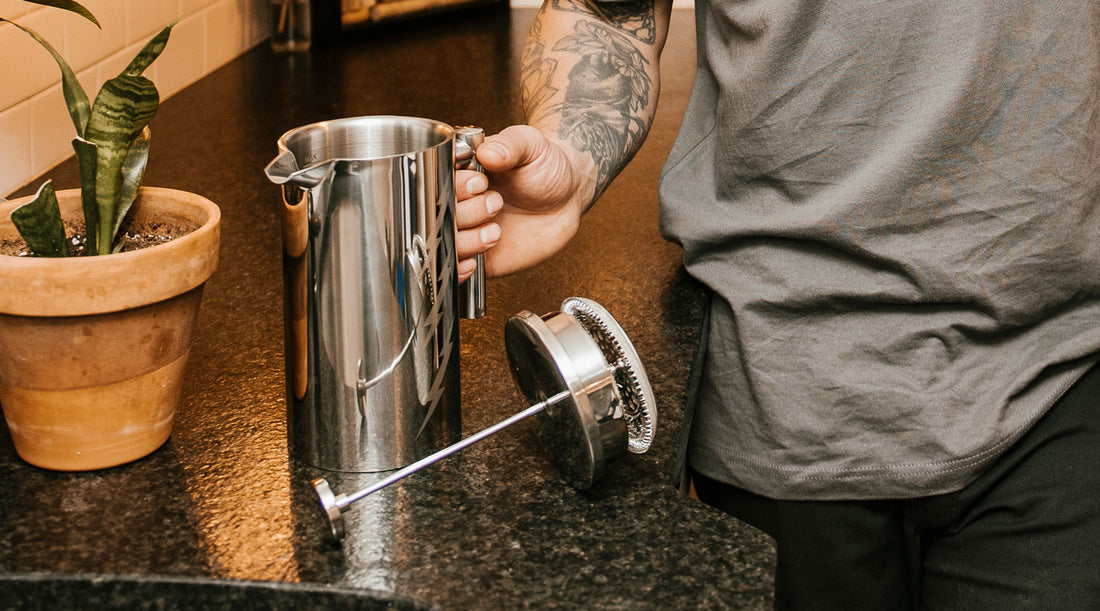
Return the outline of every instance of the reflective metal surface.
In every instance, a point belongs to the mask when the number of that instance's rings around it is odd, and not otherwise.
[[[464,283],[460,297],[460,312],[462,317],[468,319],[475,319],[484,316],[487,310],[486,297],[486,285],[485,256],[484,253],[475,256],[477,266],[473,276]],[[485,141],[484,130],[478,127],[468,126],[456,128],[456,160],[459,167],[482,172],[482,168],[476,157],[475,150]]]
[[[627,427],[628,451],[638,454],[645,453],[651,446],[657,427],[657,411],[654,395],[643,363],[626,333],[611,314],[600,304],[586,298],[572,297],[563,302],[560,310],[576,319],[598,346],[614,376],[622,411]]]
[[[627,447],[636,453],[645,453],[655,433],[656,415],[654,398],[643,366],[628,337],[608,311],[592,300],[572,296],[562,303],[562,311],[538,317],[524,310],[510,319],[506,327],[506,345],[516,381],[532,405],[510,417],[395,472],[378,482],[349,494],[336,494],[326,479],[317,477],[312,482],[333,539],[338,542],[347,534],[342,514],[354,503],[528,417],[538,414],[543,445],[564,480],[579,489],[586,490],[603,475],[605,462],[617,456]]]
[[[288,436],[291,452],[312,465],[326,469],[358,472],[382,471],[402,467],[459,437],[458,319],[454,211],[454,129],[445,124],[421,118],[374,116],[315,123],[294,129],[279,138],[279,156],[266,168],[268,178],[283,186],[284,274],[288,404]]]
[[[548,406],[538,418],[539,440],[563,479],[576,488],[586,489],[603,476],[605,463],[626,450],[626,432],[613,375],[594,340],[572,316],[559,312],[540,317],[526,311],[513,316],[505,326],[505,342],[515,381],[529,401],[541,401],[563,390],[570,392],[572,400]]]
[[[551,401],[538,417],[540,441],[564,480],[580,490],[588,489],[603,476],[607,464],[628,450],[638,454],[647,451],[654,436],[657,418],[655,402],[645,369],[629,338],[611,314],[594,300],[571,296],[562,303],[561,311],[540,317],[526,311],[511,317],[505,328],[506,347],[515,381],[529,401],[542,401],[553,394],[568,391],[572,401]]]

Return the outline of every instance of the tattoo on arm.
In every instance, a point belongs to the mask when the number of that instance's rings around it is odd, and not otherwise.
[[[522,69],[525,111],[531,120],[559,114],[558,135],[579,151],[589,152],[597,166],[597,196],[607,187],[613,177],[634,154],[647,133],[651,119],[646,112],[650,101],[652,82],[648,73],[649,63],[635,45],[635,41],[650,42],[655,41],[653,3],[639,15],[639,3],[632,2],[597,4],[586,0],[586,5],[605,21],[580,20],[575,23],[573,33],[558,40],[551,50],[554,55],[571,54],[580,58],[569,73],[564,93],[551,102],[561,92],[549,84],[558,66],[556,59],[546,56],[546,42],[541,35],[541,24],[536,20],[527,42]],[[563,6],[560,0],[554,0],[554,7]]]
[[[545,117],[550,100],[559,90],[551,85],[551,79],[557,67],[557,60],[545,58],[546,44],[542,37],[541,21],[535,19],[525,44],[521,69],[521,79],[525,116],[532,122]]]
[[[578,5],[560,0],[553,0],[553,6],[556,10],[568,12],[581,12],[594,15],[620,31],[644,43],[653,44],[656,39],[656,20],[651,1],[647,0],[636,0],[605,2],[596,2],[592,0],[584,0]]]
[[[550,110],[561,113],[559,136],[568,140],[577,150],[590,152],[598,168],[598,186],[600,193],[639,145],[648,128],[647,122],[640,117],[648,106],[651,82],[644,69],[648,63],[636,48],[609,28],[587,21],[578,21],[573,35],[564,38],[555,45],[554,50],[573,52],[580,56],[580,60],[570,72],[563,102]]]

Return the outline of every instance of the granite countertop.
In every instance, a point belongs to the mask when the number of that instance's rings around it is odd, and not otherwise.
[[[224,218],[220,269],[207,284],[177,424],[167,444],[147,458],[122,467],[87,473],[55,473],[31,467],[17,458],[6,430],[0,434],[0,608],[68,603],[167,606],[184,599],[194,606],[336,605],[471,608],[762,608],[770,606],[774,549],[767,536],[674,490],[669,483],[688,371],[702,313],[702,290],[682,271],[679,249],[658,236],[656,179],[690,90],[694,61],[691,11],[676,11],[666,55],[661,108],[647,146],[587,217],[570,249],[531,271],[489,282],[489,316],[461,324],[463,435],[468,436],[526,407],[510,376],[503,341],[504,321],[520,310],[553,313],[567,296],[584,296],[603,304],[629,333],[648,371],[661,417],[652,451],[618,459],[594,488],[581,494],[562,482],[537,443],[531,422],[522,422],[352,506],[344,545],[327,543],[310,480],[324,474],[339,491],[351,492],[379,476],[325,474],[286,455],[278,189],[261,173],[284,130],[321,120],[372,113],[425,116],[454,124],[480,124],[492,133],[519,119],[518,70],[523,39],[535,11],[495,9],[366,30],[303,55],[275,56],[264,44],[167,100],[152,126],[155,137],[145,184],[195,191],[220,204]],[[61,189],[76,185],[76,164],[69,161],[49,173]]]

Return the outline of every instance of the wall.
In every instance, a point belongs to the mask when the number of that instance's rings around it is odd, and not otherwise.
[[[177,17],[184,16],[174,29],[166,49],[145,74],[156,83],[163,100],[269,37],[269,0],[81,0],[98,18],[103,30],[73,14],[16,0],[0,0],[0,16],[18,21],[48,39],[73,68],[91,99],[104,81],[117,75],[151,36]],[[59,70],[51,56],[27,35],[6,23],[0,23],[0,199],[72,155],[71,141],[75,133],[61,94]]]
[[[174,29],[168,47],[146,73],[157,85],[163,100],[268,38],[270,0],[81,0],[100,20],[102,32],[84,19],[70,13],[17,0],[0,0],[0,15],[30,27],[49,40],[73,68],[91,98],[104,81],[117,75],[149,38],[174,19],[184,16]],[[52,57],[27,35],[6,23],[0,23],[0,199],[72,155],[71,141],[75,134],[61,95],[59,71]],[[542,0],[511,0],[511,6],[519,8],[538,7]],[[690,8],[693,0],[674,0],[677,7]]]
[[[510,0],[510,6],[513,8],[538,8],[542,5],[542,0]],[[679,8],[690,9],[694,8],[694,0],[673,0],[673,8]]]

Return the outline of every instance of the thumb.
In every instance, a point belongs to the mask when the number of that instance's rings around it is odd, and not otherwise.
[[[544,153],[549,144],[544,136],[537,128],[527,125],[514,125],[506,128],[498,134],[487,137],[476,153],[478,160],[488,172],[503,172],[531,163]]]

